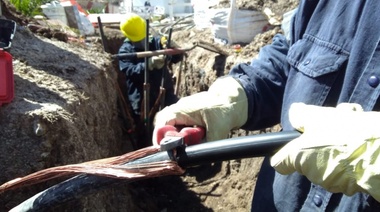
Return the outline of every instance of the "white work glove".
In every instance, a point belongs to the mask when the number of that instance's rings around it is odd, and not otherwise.
[[[321,186],[327,190],[334,193],[343,193],[350,196],[357,192],[364,192],[369,194],[380,202],[380,112],[363,112],[360,105],[344,103],[337,106],[337,108],[306,105],[302,103],[296,103],[291,106],[289,113],[290,123],[297,129],[304,133],[299,137],[290,142],[277,152],[271,159],[271,164],[278,173],[286,175],[296,171],[305,176],[313,183]]]
[[[165,62],[165,56],[163,55],[157,55],[159,56],[154,56],[149,58],[148,61],[148,66],[149,70],[160,69],[164,66]]]
[[[205,127],[206,131],[206,140],[210,141],[228,138],[227,137],[231,129],[239,129],[247,121],[248,113],[248,101],[244,90],[237,80],[231,77],[223,77],[216,80],[210,87],[208,91],[202,92],[181,98],[178,102],[165,108],[156,114],[154,122],[155,128],[153,134],[153,144],[157,146],[158,142],[156,137],[157,129],[165,125],[182,126],[194,126]]]

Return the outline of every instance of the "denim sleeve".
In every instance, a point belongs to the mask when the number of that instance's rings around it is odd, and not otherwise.
[[[144,58],[131,57],[129,58],[125,58],[119,59],[119,69],[120,71],[125,73],[128,77],[142,78],[143,79],[145,69]],[[135,51],[133,48],[132,44],[128,43],[129,42],[124,42],[120,48],[118,53],[120,54],[131,53],[135,53]]]
[[[248,120],[242,127],[242,129],[251,130],[256,130],[272,126],[279,123],[281,115],[282,101],[284,91],[289,69],[289,65],[286,60],[286,57],[289,47],[285,37],[279,34],[274,36],[272,43],[262,48],[257,59],[252,60],[251,64],[242,63],[233,67],[229,74],[240,82],[245,90],[248,100]]]

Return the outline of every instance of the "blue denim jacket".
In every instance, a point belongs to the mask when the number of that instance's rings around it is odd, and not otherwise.
[[[288,109],[293,102],[302,102],[315,105],[334,106],[342,102],[353,102],[361,104],[365,110],[379,110],[380,78],[380,0],[301,0],[297,13],[293,16],[290,40],[286,40],[283,35],[275,35],[272,44],[261,49],[258,59],[253,60],[250,64],[239,64],[231,70],[230,74],[241,82],[247,94],[249,105],[248,122],[241,128],[252,130],[269,127],[280,122],[283,130],[293,130],[288,120]],[[252,211],[380,211],[380,203],[364,193],[358,193],[350,197],[342,194],[332,194],[320,187],[312,184],[304,177],[296,173],[285,176],[278,174],[270,166],[267,157],[262,166],[256,186],[252,206]]]

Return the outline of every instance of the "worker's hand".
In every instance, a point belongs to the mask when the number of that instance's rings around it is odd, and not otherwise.
[[[285,175],[290,174],[296,171],[304,175],[312,182],[323,187],[330,192],[341,192],[347,195],[352,195],[357,192],[365,192],[371,195],[378,201],[380,201],[380,122],[380,112],[363,112],[360,105],[346,103],[338,105],[338,108],[313,106],[300,103],[296,103],[291,106],[289,113],[290,123],[297,129],[303,132],[300,137],[290,142],[277,152],[271,159],[271,164],[277,172]]]
[[[167,44],[167,37],[166,36],[162,36],[160,39],[160,41],[162,48],[166,48]]]
[[[215,81],[210,87],[208,91],[181,98],[177,103],[167,107],[157,113],[154,121],[155,127],[153,135],[153,144],[157,146],[156,130],[165,125],[195,126],[205,127],[206,131],[206,140],[209,141],[227,138],[230,130],[239,128],[247,121],[248,111],[248,101],[244,90],[237,80],[231,77],[223,77]]]
[[[159,56],[154,56],[149,58],[148,61],[149,70],[159,69],[163,68],[163,67],[165,63],[165,56],[163,55],[157,55]]]
[[[160,40],[160,41],[162,48],[166,48],[164,49],[168,48],[167,45],[167,38],[166,36],[162,36]],[[169,48],[179,48],[179,45],[174,41],[172,40],[174,39],[171,39]]]

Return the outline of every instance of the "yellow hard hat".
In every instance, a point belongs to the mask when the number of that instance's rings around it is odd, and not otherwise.
[[[145,38],[146,34],[146,24],[145,20],[138,15],[133,13],[129,13],[126,18],[122,21],[120,23],[120,29],[123,34],[130,40],[134,42],[140,41]]]

